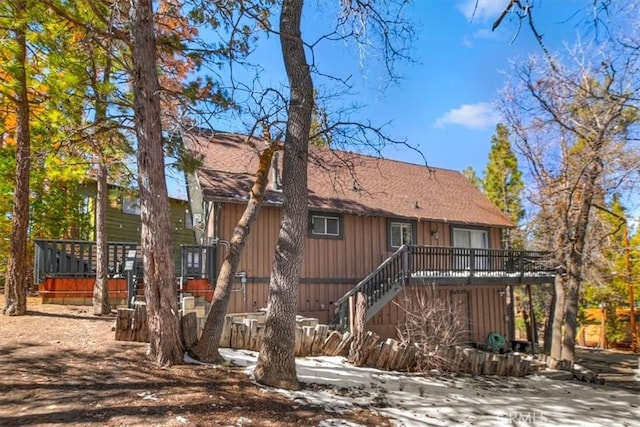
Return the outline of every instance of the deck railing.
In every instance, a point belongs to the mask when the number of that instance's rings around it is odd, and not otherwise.
[[[421,279],[448,284],[498,283],[515,284],[535,281],[548,282],[556,275],[552,252],[539,251],[485,249],[429,246],[405,245],[399,249],[350,291],[335,303],[335,323],[338,329],[347,329],[349,321],[349,298],[359,292],[363,293],[367,299],[367,319],[369,319],[396,295],[400,290],[414,279],[416,284]]]
[[[459,276],[463,275],[470,278],[504,277],[549,276],[555,275],[555,269],[552,253],[543,251],[513,250],[485,249],[424,246],[409,246],[410,271],[414,277],[436,277]]]
[[[339,329],[347,329],[349,320],[349,298],[357,293],[361,292],[366,296],[368,313],[370,313],[369,309],[379,304],[383,299],[387,299],[390,292],[396,293],[400,288],[404,287],[409,279],[410,273],[410,253],[409,246],[405,245],[396,251],[392,256],[388,258],[366,277],[354,288],[342,297],[335,303],[336,311],[336,318],[334,323],[337,323]]]
[[[217,275],[216,256],[217,247],[214,245],[181,245],[181,274],[184,279],[192,278],[203,279],[207,279],[211,284],[215,283]]]
[[[70,240],[54,240],[36,239],[35,244],[34,283],[42,283],[46,276],[59,277],[91,277],[96,275],[96,244],[92,241]],[[216,246],[192,245],[181,245],[176,250],[180,250],[181,265],[176,266],[176,273],[185,278],[206,278],[212,283],[217,275],[216,260]],[[142,276],[141,247],[135,242],[109,242],[107,246],[108,277],[124,277],[126,273],[126,262],[130,251],[135,251],[137,261],[134,273],[138,279]]]
[[[86,277],[95,276],[96,266],[96,253],[95,242],[76,240],[54,240],[36,239],[35,244],[34,283],[42,283],[47,275],[62,277]],[[128,242],[109,242],[107,254],[108,273],[110,277],[118,276],[124,274],[125,261],[129,250],[138,250],[138,243]]]

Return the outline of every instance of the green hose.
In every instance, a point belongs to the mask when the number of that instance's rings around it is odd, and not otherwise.
[[[491,348],[497,350],[503,347],[505,343],[505,338],[499,333],[495,332],[491,332],[488,336],[487,341],[487,345]]]

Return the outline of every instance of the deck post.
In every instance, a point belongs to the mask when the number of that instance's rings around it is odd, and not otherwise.
[[[470,256],[469,265],[470,270],[469,274],[469,278],[470,280],[474,277],[475,267],[475,253],[476,249],[474,248],[470,248],[470,252],[469,258]]]
[[[357,292],[354,296],[350,297],[350,306],[352,302],[355,305],[353,315],[351,318],[351,333],[354,337],[349,352],[348,361],[356,366],[363,366],[366,356],[363,351],[366,332],[366,316],[367,306],[366,297],[362,292]]]
[[[536,349],[538,345],[537,330],[535,313],[532,298],[531,285],[527,283],[527,292],[529,303],[529,308],[530,326],[531,330],[530,332],[531,336],[532,350]]]
[[[355,314],[356,307],[355,300],[355,295],[351,295],[348,299],[349,319],[349,331],[353,336],[355,326],[354,324],[356,312]]]

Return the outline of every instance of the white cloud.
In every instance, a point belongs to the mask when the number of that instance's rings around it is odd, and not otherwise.
[[[449,111],[435,121],[434,126],[442,128],[449,124],[458,125],[474,129],[481,129],[493,126],[499,121],[499,117],[497,113],[490,103],[478,103],[476,104],[465,104]]]
[[[458,4],[458,8],[464,15],[467,20],[479,22],[480,21],[495,20],[504,9],[508,1],[506,0],[464,0]]]

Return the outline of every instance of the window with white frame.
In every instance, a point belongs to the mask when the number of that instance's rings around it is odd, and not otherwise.
[[[310,214],[310,233],[312,236],[337,238],[341,237],[341,218],[337,216],[322,214]]]
[[[411,223],[407,222],[398,222],[392,221],[389,225],[389,246],[393,249],[401,248],[400,247],[405,244],[409,244],[413,243],[413,233],[412,231],[413,227]]]

